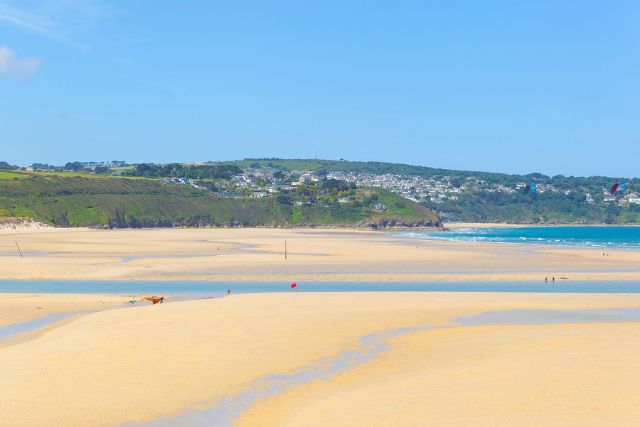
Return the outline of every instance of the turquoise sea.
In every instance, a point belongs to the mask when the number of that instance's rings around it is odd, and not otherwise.
[[[629,226],[530,226],[526,227],[469,228],[457,228],[450,231],[416,232],[403,234],[420,238],[491,243],[498,243],[567,246],[573,247],[577,246],[597,248],[609,248],[640,249],[640,227]]]

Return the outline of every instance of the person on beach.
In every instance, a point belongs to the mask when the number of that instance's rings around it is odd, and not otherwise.
[[[555,280],[555,277],[552,277],[552,281],[554,284]]]
[[[230,295],[231,292],[230,287],[227,291],[227,295]]]
[[[548,283],[548,277],[545,277],[544,282],[547,283]]]

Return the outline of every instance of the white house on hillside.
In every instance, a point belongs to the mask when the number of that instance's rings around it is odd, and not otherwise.
[[[630,193],[626,195],[625,198],[630,204],[640,204],[640,196],[636,193]]]

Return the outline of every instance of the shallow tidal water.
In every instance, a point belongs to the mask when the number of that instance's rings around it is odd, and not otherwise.
[[[16,336],[38,330],[45,327],[80,315],[89,313],[91,311],[72,311],[68,312],[60,312],[50,313],[37,318],[26,321],[0,326],[0,342],[8,340]]]
[[[554,324],[591,323],[601,323],[640,322],[640,307],[630,307],[626,308],[593,309],[583,310],[562,310],[522,309],[502,311],[496,311],[486,312],[474,315],[457,318],[455,322],[465,326],[486,326],[509,325],[531,325]]]
[[[488,282],[476,281],[454,282],[315,282],[297,281],[297,289],[290,289],[291,282],[232,282],[158,281],[54,281],[47,280],[29,281],[0,281],[0,293],[97,293],[133,295],[148,294],[195,295],[212,297],[226,295],[228,288],[234,293],[297,292],[548,292],[571,293],[640,293],[640,281],[578,281],[557,279],[555,283],[524,281],[504,281]]]

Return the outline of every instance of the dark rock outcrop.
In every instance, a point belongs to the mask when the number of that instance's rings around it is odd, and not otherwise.
[[[391,217],[385,217],[367,220],[361,222],[357,224],[357,227],[361,227],[375,229],[391,229],[414,228],[442,228],[443,226],[442,222],[438,216],[436,219],[429,219],[425,218],[414,220],[410,220],[406,218],[395,216]]]

